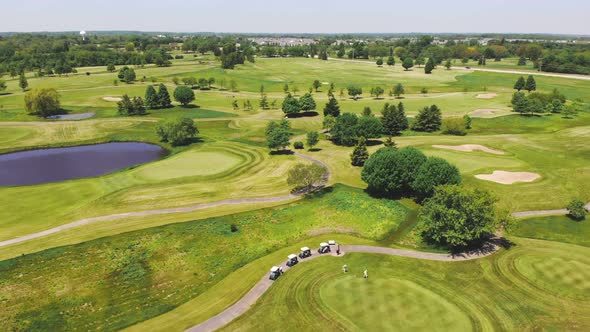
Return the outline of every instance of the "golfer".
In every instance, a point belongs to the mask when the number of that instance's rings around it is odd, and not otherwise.
[[[363,277],[366,279],[368,279],[368,271],[365,269],[363,273]]]
[[[342,267],[343,273],[347,273],[347,266],[345,263]]]

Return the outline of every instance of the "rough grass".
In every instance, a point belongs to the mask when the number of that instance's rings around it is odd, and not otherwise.
[[[384,328],[407,331],[424,330],[587,330],[590,326],[590,307],[586,300],[590,293],[590,268],[589,249],[560,243],[521,239],[516,241],[516,246],[483,259],[466,262],[434,262],[372,254],[346,254],[343,258],[327,257],[298,266],[279,279],[251,310],[228,325],[222,330],[298,330],[376,330]],[[346,263],[349,267],[350,273],[343,274],[340,267]],[[362,279],[362,271],[366,268],[369,272],[369,280]]]
[[[3,296],[0,313],[0,325],[3,330],[21,329],[30,330],[71,330],[76,328],[109,330],[116,330],[165,312],[203,293],[238,268],[286,245],[300,241],[310,230],[345,227],[365,237],[377,239],[398,226],[406,216],[406,209],[397,202],[370,198],[360,190],[338,186],[332,191],[288,206],[148,229],[95,240],[80,244],[53,249],[0,262],[0,292]],[[230,230],[231,223],[237,226],[237,233]],[[360,206],[364,208],[361,213],[351,206]],[[234,287],[251,286],[239,284]]]

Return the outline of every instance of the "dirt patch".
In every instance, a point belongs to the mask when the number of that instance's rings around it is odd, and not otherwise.
[[[478,94],[476,97],[476,98],[481,99],[491,99],[497,96],[497,94],[495,93],[487,93],[485,94]]]
[[[122,98],[118,97],[104,97],[102,98],[104,101],[113,102],[117,102],[122,100]]]
[[[452,150],[458,151],[469,152],[475,151],[477,150],[493,154],[499,155],[503,155],[504,153],[503,151],[491,149],[487,147],[481,145],[473,144],[466,144],[462,145],[453,146],[447,145],[432,145],[432,147],[436,148]]]
[[[502,184],[512,184],[518,182],[531,182],[541,177],[539,174],[528,172],[516,172],[500,171],[496,170],[491,174],[479,174],[474,176],[479,179],[490,181]]]

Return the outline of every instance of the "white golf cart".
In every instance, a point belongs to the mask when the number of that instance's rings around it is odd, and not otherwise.
[[[269,279],[272,280],[276,280],[283,272],[281,267],[273,266],[270,270],[270,274]]]
[[[321,243],[320,244],[320,248],[318,249],[318,253],[321,254],[329,253],[331,250],[331,249],[328,243],[324,242],[323,242]]]
[[[299,252],[299,257],[302,259],[309,257],[312,255],[310,248],[306,247],[302,247],[300,253]]]
[[[297,255],[293,254],[289,254],[291,255],[288,255],[288,260],[286,264],[286,265],[290,267],[296,265],[298,263],[298,259]]]
[[[329,240],[328,243],[330,246],[336,245],[336,244],[335,240]]]

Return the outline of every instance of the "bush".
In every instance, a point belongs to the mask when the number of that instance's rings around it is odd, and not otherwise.
[[[188,86],[177,86],[174,91],[174,99],[178,102],[179,102],[184,106],[188,105],[191,102],[195,99],[195,95],[193,90]]]
[[[170,121],[158,123],[156,126],[156,132],[163,142],[170,142],[171,146],[176,146],[189,144],[193,139],[199,132],[193,120],[194,119],[184,117],[182,118],[178,118]]]
[[[296,149],[304,149],[304,143],[300,141],[298,141],[293,143],[293,147]]]
[[[445,118],[443,121],[443,133],[449,135],[464,136],[467,134],[466,129],[466,124],[464,119],[463,118],[459,118],[453,117],[455,118]]]
[[[325,175],[325,169],[319,165],[313,164],[301,164],[301,163],[294,166],[289,170],[287,180],[288,185],[292,186],[294,191],[301,190],[309,190],[320,183],[324,179]]]
[[[234,233],[238,231],[238,228],[236,224],[231,224],[230,226],[230,230],[233,234]]]
[[[580,221],[581,220],[585,219],[585,216],[587,212],[585,209],[585,203],[582,201],[578,199],[574,199],[568,204],[567,209],[569,213],[568,214],[572,219]]]
[[[42,89],[34,89],[26,93],[24,98],[25,100],[25,107],[28,112],[39,116],[46,117],[52,115],[59,114],[61,110],[60,107],[59,97],[60,97],[59,93],[54,89],[50,88],[46,89],[44,88]]]

